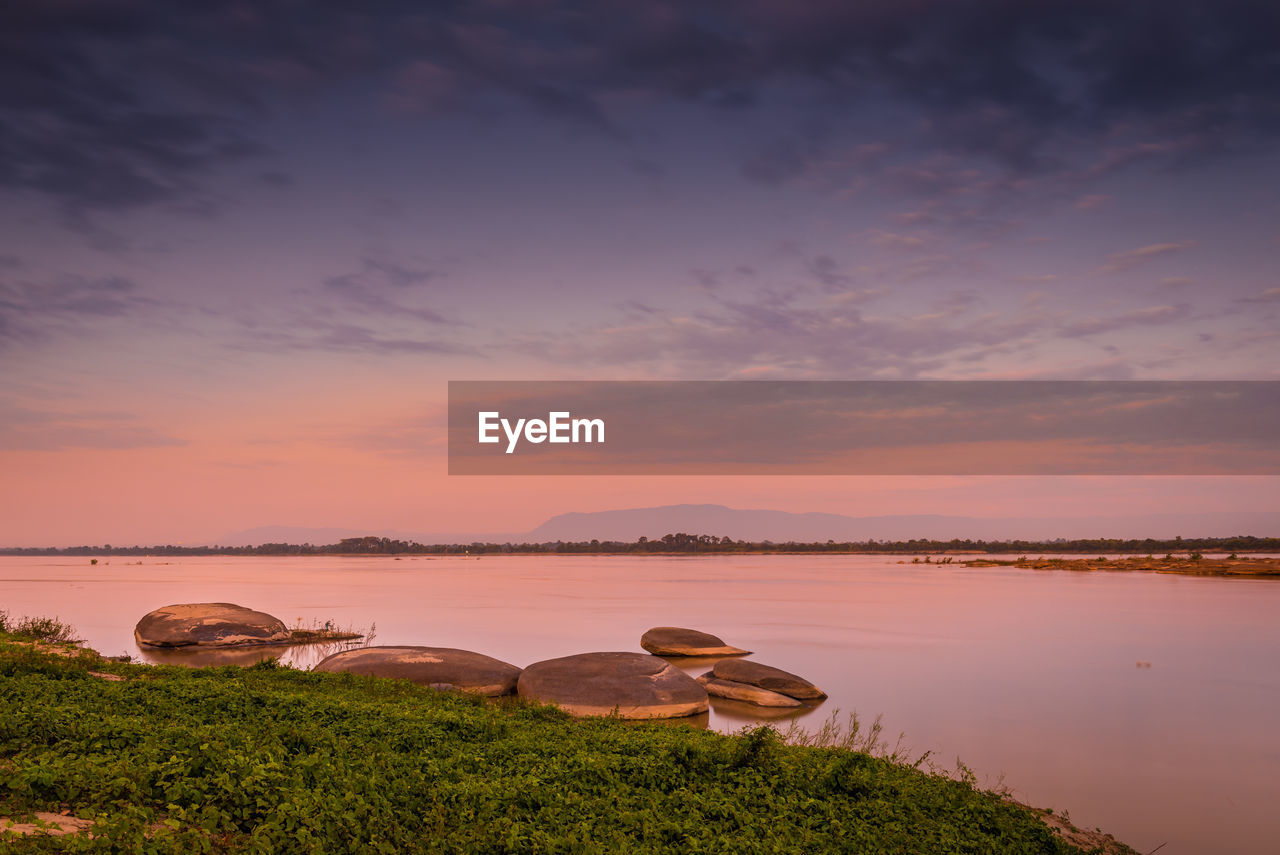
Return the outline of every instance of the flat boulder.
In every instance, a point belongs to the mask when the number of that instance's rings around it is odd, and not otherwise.
[[[271,615],[229,603],[192,603],[170,605],[154,610],[143,617],[135,627],[135,638],[140,645],[165,648],[200,646],[205,647],[226,647],[246,645],[288,643],[291,639],[290,632],[283,622]]]
[[[748,655],[750,651],[727,645],[719,637],[692,629],[666,626],[651,628],[643,634],[640,642],[643,649],[655,655],[662,656],[731,656]]]
[[[763,707],[799,707],[803,704],[798,700],[757,686],[719,679],[710,671],[695,679],[699,684],[703,686],[710,696],[740,701]]]
[[[808,680],[783,670],[751,661],[739,660],[724,660],[715,664],[712,673],[715,678],[760,687],[793,698],[802,700],[827,698],[825,693]]]
[[[343,651],[330,655],[315,665],[313,671],[329,673],[341,672],[403,680],[438,689],[459,691],[490,697],[514,694],[521,668],[479,653],[460,649],[418,646],[374,646]]]
[[[707,711],[709,704],[707,691],[684,672],[654,656],[625,652],[598,652],[580,654],[534,663],[526,668],[519,677],[518,692],[521,697],[557,705],[574,716],[607,716],[615,713],[625,719],[672,718],[695,715]]]

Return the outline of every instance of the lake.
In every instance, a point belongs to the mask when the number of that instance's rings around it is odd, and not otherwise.
[[[639,650],[639,637],[652,625],[700,628],[755,652],[752,659],[806,676],[830,693],[827,701],[798,720],[815,731],[829,715],[856,711],[865,722],[880,714],[891,743],[901,731],[910,750],[952,769],[958,757],[986,787],[1003,784],[1022,802],[1066,812],[1079,827],[1100,827],[1145,853],[1163,844],[1162,855],[1275,851],[1274,811],[1280,769],[1280,580],[1203,578],[1151,573],[1093,573],[903,564],[888,556],[741,556],[681,557],[587,556],[188,558],[113,558],[0,558],[0,606],[12,615],[51,615],[72,624],[88,644],[106,655],[139,653],[131,632],[138,618],[155,607],[178,602],[229,601],[272,613],[286,622],[376,628],[375,644],[418,644],[472,649],[524,667],[538,660],[593,650]],[[730,732],[753,722],[751,707],[714,702],[708,726]],[[318,651],[304,647],[286,653],[286,660],[307,668]]]

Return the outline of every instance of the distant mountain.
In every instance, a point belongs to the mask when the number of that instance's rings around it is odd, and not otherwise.
[[[671,533],[705,534],[751,541],[795,542],[933,539],[986,539],[1123,538],[1221,537],[1240,535],[1274,536],[1280,529],[1280,513],[1157,514],[1105,517],[1047,518],[987,518],[935,515],[896,515],[857,517],[835,514],[736,509],[720,505],[672,505],[649,508],[558,514],[520,538],[531,542],[607,540],[634,541],[642,536],[652,539]]]

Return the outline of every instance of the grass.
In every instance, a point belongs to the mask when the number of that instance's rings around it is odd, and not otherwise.
[[[74,628],[61,622],[55,617],[23,617],[13,621],[7,611],[0,610],[0,634],[7,635],[16,640],[36,641],[56,644],[78,642]]]
[[[317,619],[313,619],[310,626],[303,626],[303,617],[298,617],[295,626],[289,628],[292,641],[296,643],[312,643],[353,641],[364,640],[367,647],[376,633],[376,623],[367,633],[356,629],[353,625],[339,627],[332,619],[322,623]]]
[[[183,669],[106,662],[88,651],[71,658],[56,656],[0,636],[0,816],[68,810],[94,822],[94,835],[37,836],[0,842],[5,851],[397,853],[429,852],[470,853],[1080,853],[1026,810],[962,781],[884,757],[879,728],[835,725],[808,735],[762,727],[731,736],[689,727],[630,725],[615,719],[573,720],[553,708],[511,699],[496,702],[350,674],[314,674],[267,664],[246,668]],[[94,670],[126,677],[114,683],[94,676]]]

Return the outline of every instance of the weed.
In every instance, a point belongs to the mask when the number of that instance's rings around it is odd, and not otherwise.
[[[74,628],[60,621],[55,617],[23,617],[14,622],[6,612],[0,609],[0,633],[6,633],[17,640],[46,642],[51,643],[74,643],[78,642]]]

